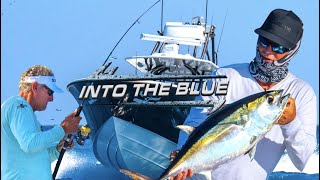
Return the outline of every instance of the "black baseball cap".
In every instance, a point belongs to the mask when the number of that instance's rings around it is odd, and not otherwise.
[[[261,27],[255,30],[255,34],[256,33],[266,38],[291,50],[292,49],[296,47],[297,42],[301,39],[303,32],[303,24],[301,20],[296,14],[291,11],[289,11],[282,9],[274,9],[269,15]]]

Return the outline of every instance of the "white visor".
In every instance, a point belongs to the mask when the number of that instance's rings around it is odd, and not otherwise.
[[[26,76],[25,78],[24,76],[24,81],[22,82],[29,83],[38,82],[40,84],[44,84],[48,87],[53,91],[58,93],[62,93],[64,91],[56,85],[56,80],[54,76]]]

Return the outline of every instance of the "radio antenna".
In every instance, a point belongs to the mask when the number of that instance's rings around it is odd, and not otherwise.
[[[219,52],[219,48],[222,37],[223,32],[226,19],[228,13],[228,9],[227,9],[224,20],[222,30],[220,36],[218,45],[217,50],[217,54]]]
[[[161,29],[160,27],[161,33],[163,33],[163,28],[162,30],[163,26],[163,0],[162,0],[161,11]]]
[[[111,55],[117,46],[124,37],[128,32],[139,20],[142,16],[146,13],[154,6],[159,2],[161,1],[159,0],[156,2],[151,6],[136,19],[133,23],[122,36],[119,41],[118,41],[114,47],[111,51],[107,58],[104,62],[102,66],[105,65],[105,64],[108,60]]]
[[[208,4],[208,0],[206,0],[206,12],[205,21],[205,25],[207,25],[207,16]]]

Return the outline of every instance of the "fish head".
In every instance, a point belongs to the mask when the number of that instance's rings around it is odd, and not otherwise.
[[[269,130],[274,124],[281,116],[285,108],[289,98],[290,94],[284,95],[283,94],[283,90],[276,90],[272,91],[266,91],[262,96],[258,98],[254,101],[248,104],[248,108],[254,110],[251,110],[251,120],[256,122],[253,123],[258,127],[265,129],[265,127]]]
[[[266,91],[266,92],[264,96],[265,99],[262,100],[266,100],[269,105],[276,105],[280,107],[282,107],[286,105],[288,98],[290,94],[286,95],[283,95],[283,90],[281,89],[282,90],[278,90]]]

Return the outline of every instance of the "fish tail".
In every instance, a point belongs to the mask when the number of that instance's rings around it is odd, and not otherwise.
[[[135,172],[123,169],[120,169],[120,173],[121,171],[124,175],[125,174],[131,178],[131,179],[136,180],[155,180],[151,178],[140,174]]]

